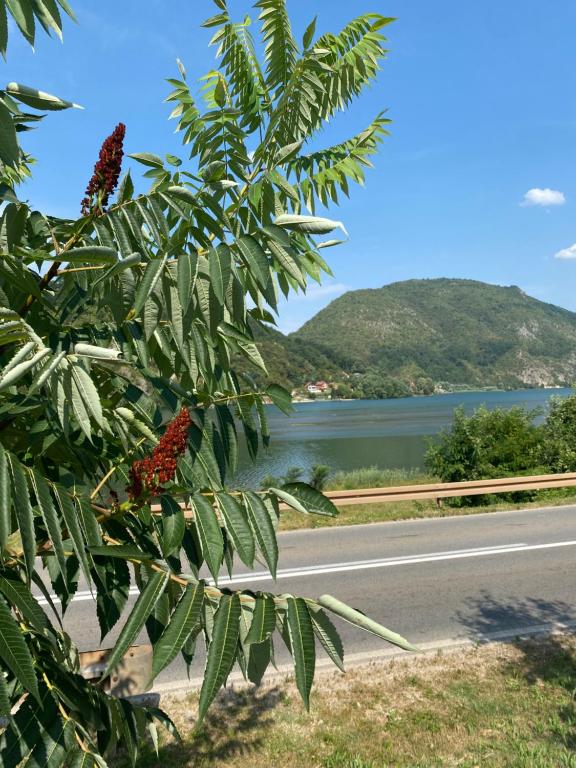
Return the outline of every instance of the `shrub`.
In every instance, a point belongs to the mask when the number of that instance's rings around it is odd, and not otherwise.
[[[555,397],[551,398],[549,410],[546,420],[542,428],[542,439],[539,454],[540,463],[545,466],[551,472],[576,472],[576,394],[567,398]]]
[[[18,198],[16,184],[29,173],[29,161],[16,141],[26,123],[39,118],[18,107],[65,108],[68,103],[16,85],[0,92],[0,247],[0,716],[7,719],[0,745],[2,767],[106,766],[105,755],[122,743],[134,765],[147,729],[156,741],[156,722],[172,727],[164,713],[115,699],[80,676],[77,651],[59,616],[36,599],[36,590],[54,590],[65,614],[82,572],[94,595],[102,636],[120,630],[103,675],[109,676],[145,627],[153,647],[153,678],[181,652],[189,666],[199,637],[206,647],[206,665],[199,703],[200,721],[236,662],[249,680],[258,684],[273,656],[272,636],[276,631],[294,658],[296,683],[307,706],[315,668],[316,638],[338,666],[342,665],[342,644],[324,609],[364,627],[366,617],[329,596],[313,599],[219,588],[217,579],[224,564],[232,571],[236,557],[251,569],[258,557],[276,574],[278,551],[275,530],[281,503],[304,513],[333,515],[336,509],[321,493],[301,482],[261,493],[231,491],[226,480],[235,473],[240,428],[253,457],[269,439],[264,402],[271,400],[284,411],[290,410],[290,395],[276,384],[260,388],[240,376],[233,361],[241,359],[267,371],[251,331],[253,323],[272,320],[280,292],[288,295],[328,269],[314,239],[343,226],[337,221],[301,213],[349,191],[349,180],[359,181],[385,132],[386,121],[378,115],[363,132],[336,146],[304,153],[301,146],[372,81],[384,53],[381,29],[389,20],[375,14],[362,15],[341,33],[315,39],[314,22],[306,29],[302,51],[294,39],[283,0],[259,0],[263,40],[253,43],[248,21],[231,23],[225,0],[215,0],[219,12],[207,22],[218,45],[218,67],[203,82],[204,105],[197,105],[182,64],[169,96],[189,158],[136,154],[153,186],[139,195],[128,172],[119,182],[125,130],[121,124],[105,142],[77,219],[61,219],[32,209]],[[2,2],[31,43],[35,28],[60,29],[60,14],[55,1]],[[369,630],[406,648],[406,642],[372,622]],[[128,604],[131,580],[140,592],[134,604]],[[5,52],[7,27],[4,23],[0,47]]]
[[[490,410],[483,406],[476,410],[471,416],[467,416],[462,406],[455,410],[451,428],[442,432],[435,442],[431,443],[426,453],[425,464],[429,471],[444,482],[454,482],[495,478],[533,473],[538,463],[542,429],[533,423],[539,411],[530,411],[520,407]],[[472,504],[485,503],[486,496],[467,497],[466,502]],[[516,501],[530,496],[514,494]]]

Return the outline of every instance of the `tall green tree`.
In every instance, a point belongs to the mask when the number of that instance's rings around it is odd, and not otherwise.
[[[259,61],[248,21],[231,22],[225,0],[215,0],[218,12],[204,24],[213,29],[219,65],[203,79],[203,103],[196,103],[181,63],[169,97],[188,158],[133,153],[151,181],[150,190],[138,195],[128,172],[120,179],[126,128],[120,123],[106,140],[75,221],[37,212],[18,199],[15,184],[27,170],[27,159],[14,137],[31,117],[20,112],[19,104],[46,109],[70,104],[16,85],[1,92],[3,207],[0,220],[0,712],[8,721],[0,746],[2,766],[105,766],[106,755],[120,742],[134,763],[146,728],[155,738],[157,721],[171,727],[166,715],[112,697],[81,678],[75,646],[60,622],[83,575],[93,592],[103,641],[114,627],[121,626],[105,672],[109,675],[144,627],[153,645],[153,677],[181,653],[189,664],[199,638],[206,647],[206,666],[200,698],[200,719],[237,662],[247,679],[258,683],[273,656],[273,640],[285,643],[293,657],[297,687],[308,706],[318,643],[340,668],[343,648],[326,610],[405,648],[404,640],[328,595],[317,599],[219,588],[218,581],[223,565],[231,572],[237,558],[250,568],[258,557],[276,574],[278,556],[276,528],[282,504],[308,514],[335,515],[336,509],[318,491],[299,481],[258,493],[228,488],[242,438],[253,456],[269,441],[265,401],[289,412],[290,394],[274,384],[259,389],[238,374],[231,361],[246,360],[266,371],[251,329],[252,322],[272,322],[279,299],[328,271],[317,237],[344,228],[339,222],[315,215],[316,208],[349,193],[350,181],[360,181],[387,128],[381,114],[356,136],[326,149],[306,148],[325,123],[347,107],[374,78],[385,53],[382,29],[390,20],[375,14],[360,15],[338,33],[316,36],[313,21],[300,43],[294,37],[283,0],[256,1],[264,57]],[[36,24],[61,32],[60,10],[71,13],[63,0],[0,0],[0,47],[6,50],[6,9],[31,43]],[[132,580],[140,593],[134,604],[128,604]]]

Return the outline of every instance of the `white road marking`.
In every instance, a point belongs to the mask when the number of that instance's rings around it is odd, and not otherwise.
[[[279,570],[277,574],[277,581],[285,579],[388,567],[397,567],[409,565],[463,559],[477,557],[483,557],[576,546],[576,539],[542,544],[533,544],[519,543],[470,549],[456,550],[398,557],[299,567]],[[270,571],[260,571],[219,578],[218,585],[223,586],[234,584],[249,584],[262,581],[274,581]],[[76,602],[91,600],[95,597],[90,590],[78,591],[71,601]],[[139,594],[138,587],[131,587],[129,591],[131,597]],[[45,597],[38,597],[38,603],[42,605],[49,604]],[[55,595],[51,595],[53,602],[58,603],[60,599]],[[208,583],[215,584],[211,578]]]

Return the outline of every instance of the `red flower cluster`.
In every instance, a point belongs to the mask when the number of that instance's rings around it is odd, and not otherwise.
[[[148,495],[159,493],[161,485],[173,479],[176,471],[178,458],[184,453],[187,443],[188,432],[191,422],[190,415],[188,409],[182,408],[178,415],[169,423],[164,434],[150,456],[134,461],[130,471],[131,483],[127,489],[129,496],[134,499],[140,498],[145,491]]]
[[[85,191],[86,196],[82,201],[82,215],[86,216],[95,211],[98,216],[103,213],[110,196],[116,188],[120,176],[123,153],[123,143],[126,129],[124,123],[119,123],[110,136],[106,138],[101,148],[98,161],[95,165],[93,174]]]

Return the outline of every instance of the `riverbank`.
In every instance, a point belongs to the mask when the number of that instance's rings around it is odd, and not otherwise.
[[[231,687],[221,693],[200,730],[194,731],[198,695],[164,697],[162,703],[184,737],[180,745],[163,736],[159,762],[155,754],[138,762],[138,768],[151,768],[161,763],[176,768],[262,768],[287,764],[294,768],[426,768],[445,766],[490,766],[494,768],[544,768],[573,765],[574,688],[576,639],[556,634],[550,638],[491,645],[431,656],[415,656],[356,668],[347,673],[319,673],[308,715],[291,680],[254,689]]]

